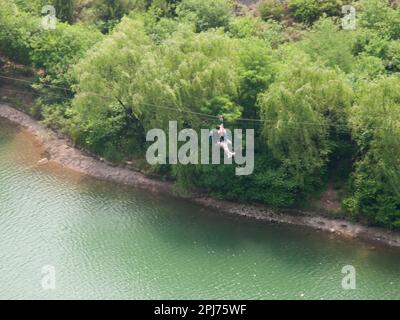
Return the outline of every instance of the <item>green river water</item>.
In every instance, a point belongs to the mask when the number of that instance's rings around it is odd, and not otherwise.
[[[371,244],[337,238],[330,235],[302,228],[268,224],[230,216],[202,208],[185,201],[162,197],[80,175],[53,164],[39,167],[35,165],[42,155],[40,149],[28,135],[7,121],[0,119],[0,298],[7,299],[100,299],[294,299],[400,299],[400,250],[381,247],[371,250]],[[357,272],[357,289],[345,290],[341,287],[342,276],[341,270],[344,265],[353,265]],[[55,272],[56,286],[54,290],[43,290],[42,285],[42,266],[53,265]]]

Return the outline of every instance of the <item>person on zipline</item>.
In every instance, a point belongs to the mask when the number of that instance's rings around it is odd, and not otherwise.
[[[213,137],[213,144],[214,142],[223,149],[229,160],[231,158],[235,155],[235,152],[231,152],[229,149],[229,144],[232,145],[232,142],[228,139],[226,130],[223,123],[220,124],[222,125],[216,126],[216,128],[209,135]],[[221,118],[223,122],[223,118],[221,116]]]

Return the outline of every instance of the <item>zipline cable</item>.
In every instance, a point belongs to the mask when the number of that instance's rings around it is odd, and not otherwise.
[[[253,122],[253,124],[259,124],[267,123],[276,124],[277,122],[281,123],[285,123],[310,126],[329,127],[334,127],[351,130],[352,126],[344,124],[332,124],[322,123],[308,122],[304,122],[285,120],[277,120],[279,121],[247,118],[240,118],[233,120],[236,122]],[[220,116],[216,116],[204,113],[170,107],[156,105],[156,104],[147,103],[143,102],[142,105],[154,107],[155,108],[184,113],[192,114],[210,119],[220,120]],[[23,79],[0,75],[0,78],[8,80],[16,81],[26,83],[32,85],[37,85],[37,83],[35,82]],[[41,85],[49,88],[67,91],[75,94],[78,93],[69,88],[47,84],[41,83]],[[115,97],[97,94],[99,93],[87,91],[85,94],[98,97],[105,99],[113,100],[118,99]],[[368,127],[374,129],[389,129],[386,127]],[[6,90],[24,93],[24,92],[16,90],[10,89],[4,89]],[[69,100],[72,98],[65,97],[61,98],[65,100]],[[36,93],[32,93],[40,96],[45,94]]]
[[[5,88],[1,88],[1,90],[13,92],[22,94],[26,94],[26,91],[19,90],[15,89]],[[46,97],[46,94],[44,93],[35,92],[31,92],[29,93],[37,97]],[[207,118],[206,119],[202,119],[200,120],[204,123],[215,123],[215,119],[213,118]],[[72,99],[64,96],[59,95],[55,97],[57,98],[56,99],[67,101],[69,101]],[[169,110],[177,112],[180,112],[183,111],[175,108],[171,108],[159,106],[160,108]]]
[[[172,111],[188,113],[206,117],[214,119],[219,119],[219,117],[203,113],[193,111],[174,108],[170,107],[160,106],[155,104],[147,103],[142,103],[143,105],[150,106],[161,109],[169,110]],[[42,85],[49,88],[57,89],[67,91],[75,94],[76,92],[69,88],[51,85],[42,83],[41,85]],[[15,78],[3,76],[0,75],[0,78],[22,82],[27,83],[33,85],[38,83],[22,79]],[[106,99],[114,100],[117,98],[110,96],[102,95],[92,92],[88,91],[90,92],[85,92],[85,94],[93,96],[95,96]]]

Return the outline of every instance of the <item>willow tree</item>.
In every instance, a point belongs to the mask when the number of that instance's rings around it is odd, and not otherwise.
[[[166,120],[178,120],[181,125],[197,129],[215,126],[217,120],[187,112],[194,112],[216,116],[220,114],[224,114],[226,121],[232,121],[241,116],[241,107],[236,103],[240,84],[238,51],[237,42],[222,33],[213,31],[197,34],[186,29],[174,34],[171,38],[167,39],[159,49],[158,54],[164,70],[164,87],[165,93],[147,95],[158,105],[166,105],[158,99],[169,92],[173,98],[168,101],[173,109],[183,112],[169,112],[168,117],[161,117]],[[185,190],[197,184],[200,176],[211,174],[204,168],[209,166],[185,166],[179,165],[172,167],[172,174],[176,177],[180,190]],[[154,87],[157,91],[158,84],[153,83]]]
[[[261,117],[264,122],[264,137],[273,154],[287,170],[295,174],[300,182],[305,183],[308,176],[319,174],[325,167],[334,146],[333,137],[337,129],[346,126],[346,112],[352,102],[353,91],[351,87],[340,72],[310,63],[306,56],[296,53],[296,58],[288,63],[280,66],[276,81],[272,84],[267,92],[260,96],[259,103],[261,110]]]
[[[211,32],[196,34],[183,24],[177,32],[160,44],[154,44],[146,32],[141,18],[125,18],[112,34],[96,47],[76,68],[76,74],[78,78],[77,94],[74,104],[75,122],[74,135],[77,140],[99,153],[117,153],[130,154],[124,150],[129,143],[129,150],[134,145],[143,147],[143,135],[146,130],[156,127],[167,128],[169,119],[178,121],[180,126],[200,127],[207,118],[196,115],[201,112],[216,116],[223,113],[231,120],[241,115],[240,107],[235,103],[239,81],[237,68],[236,41],[218,32]]]
[[[235,102],[238,94],[239,78],[238,69],[237,42],[222,33],[212,31],[199,34],[194,33],[190,30],[184,29],[177,32],[157,49],[156,54],[163,70],[163,85],[167,92],[171,92],[173,100],[168,102],[170,106],[184,112],[180,114],[175,113],[174,117],[181,118],[194,126],[200,125],[199,121],[206,118],[189,116],[185,111],[191,111],[216,116],[223,113],[226,119],[232,121],[241,116],[241,109]],[[148,96],[156,105],[163,105],[163,101],[159,101],[158,95],[152,93]],[[156,82],[151,84],[158,90]]]
[[[400,139],[400,79],[397,75],[389,77],[382,78],[365,86],[360,94],[361,96],[356,106],[351,109],[350,120],[353,127],[353,135],[359,147],[359,159],[356,165],[352,187],[353,194],[345,202],[347,208],[355,217],[367,217],[370,221],[392,227],[400,228]]]
[[[133,88],[138,88],[141,83],[138,83],[146,71],[143,67],[143,62],[151,52],[151,42],[145,33],[141,22],[130,19],[124,19],[114,32],[97,45],[73,70],[78,83],[76,87],[77,93],[72,105],[72,111],[74,118],[71,134],[76,141],[93,151],[114,160],[118,160],[122,154],[134,149],[131,144],[135,137],[141,137],[143,129],[139,122],[141,111],[138,107],[134,107],[128,98]]]

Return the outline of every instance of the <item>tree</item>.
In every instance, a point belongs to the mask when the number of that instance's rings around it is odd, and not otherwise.
[[[269,86],[273,83],[277,69],[274,66],[274,59],[272,50],[264,41],[260,39],[247,38],[241,40],[238,50],[239,59],[240,63],[239,68],[240,81],[239,98],[238,102],[243,108],[243,117],[248,118],[259,119],[259,109],[256,102],[259,94],[267,90]]]
[[[400,133],[400,78],[396,76],[382,78],[371,83],[367,83],[361,91],[359,102],[350,110],[350,120],[353,127],[353,135],[358,145],[359,155],[352,183],[352,195],[345,202],[345,207],[354,217],[367,217],[371,222],[400,229],[400,175],[398,171],[400,164],[400,143],[398,138]]]
[[[314,22],[318,20],[323,14],[330,16],[340,16],[341,8],[344,3],[340,0],[290,0],[289,5],[289,9],[295,19],[300,22],[310,25]]]
[[[259,3],[258,8],[259,11],[262,19],[265,20],[273,19],[274,20],[281,21],[288,13],[288,5],[287,1],[283,0],[264,0]]]
[[[261,110],[261,118],[264,122],[264,136],[275,157],[291,172],[297,175],[300,182],[304,183],[309,175],[320,175],[326,164],[333,149],[331,125],[346,126],[346,110],[351,106],[353,94],[351,86],[340,72],[311,63],[308,57],[296,52],[293,60],[279,66],[279,72],[276,80],[265,93],[260,96],[259,103]]]
[[[229,29],[229,33],[234,37],[242,39],[251,38],[256,38],[261,39],[270,44],[270,46],[275,48],[283,42],[282,30],[282,26],[277,22],[273,21],[265,22],[260,19],[256,17],[248,16],[241,17],[236,17],[230,21]]]
[[[229,0],[182,0],[182,2],[177,6],[176,13],[181,20],[188,21],[194,23],[197,32],[205,31],[211,28],[216,28],[220,27],[227,28],[232,15],[233,9],[232,2]]]
[[[192,112],[217,115],[224,113],[227,119],[233,119],[241,115],[240,108],[235,102],[239,80],[237,68],[236,42],[225,35],[215,32],[200,34],[187,30],[185,26],[159,45],[155,44],[147,34],[142,19],[125,18],[113,33],[99,46],[97,51],[93,51],[76,67],[76,74],[79,80],[78,93],[74,101],[75,122],[74,137],[93,150],[103,154],[106,142],[118,147],[121,140],[129,140],[139,146],[143,146],[143,140],[133,140],[143,136],[143,130],[156,127],[167,128],[169,120],[177,120],[180,126],[189,126],[197,129],[205,120]],[[131,127],[142,131],[129,134],[122,130],[128,130],[130,124],[125,121],[132,121]],[[88,92],[115,97],[115,99],[105,99],[86,93]],[[111,120],[113,125],[104,125]]]
[[[314,24],[312,30],[305,35],[304,39],[301,43],[302,49],[314,59],[319,61],[330,67],[339,67],[343,71],[348,73],[352,70],[355,64],[355,59],[352,53],[352,51],[355,41],[355,36],[354,34],[344,30],[339,30],[338,26],[329,18],[322,18]]]
[[[33,34],[37,33],[39,30],[39,17],[34,17],[19,9],[12,1],[0,0],[0,48],[1,54],[2,54],[18,63],[30,64],[30,40]]]
[[[393,39],[400,39],[400,11],[396,9],[390,7],[388,1],[384,0],[362,0],[360,4],[360,13],[358,17],[358,22],[361,27],[376,31],[382,37]]]
[[[60,21],[65,22],[72,23],[74,19],[74,6],[75,0],[53,0],[53,4],[56,10],[56,16]]]
[[[71,67],[77,63],[94,44],[101,40],[102,35],[96,28],[87,28],[80,25],[70,25],[66,23],[58,22],[56,30],[44,31],[37,33],[30,38],[30,59],[35,67],[44,69],[44,74],[38,80],[34,87],[41,92],[41,96],[36,101],[34,110],[36,116],[45,117],[45,123],[52,127],[62,131],[66,131],[66,119],[70,118],[68,113],[70,100],[73,96],[72,86],[76,82],[71,71]],[[67,88],[65,89],[54,89],[54,87]]]

